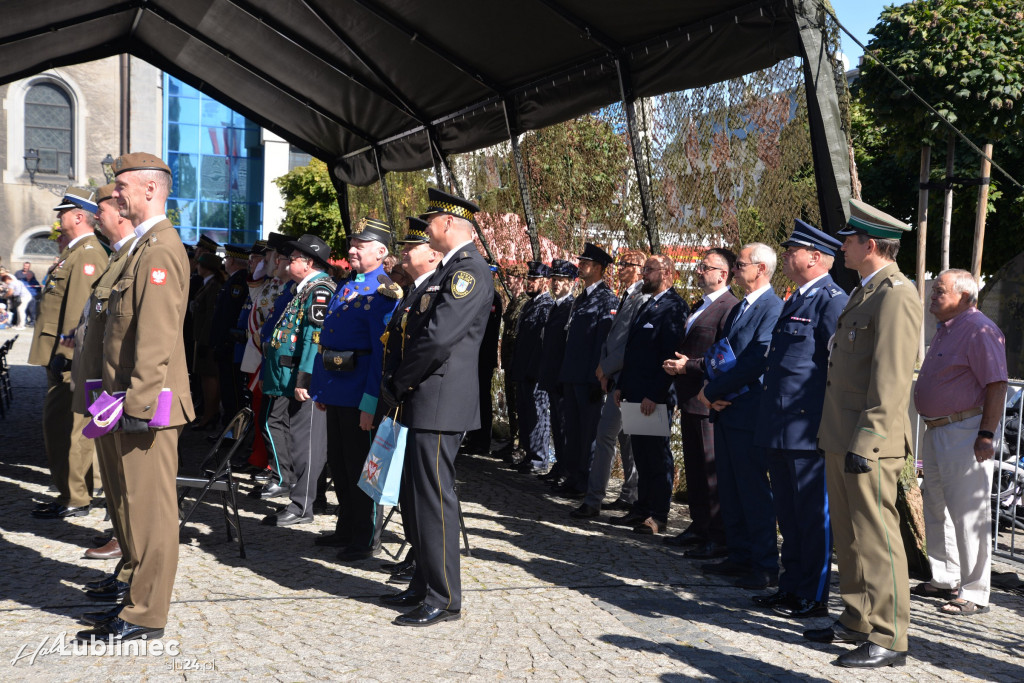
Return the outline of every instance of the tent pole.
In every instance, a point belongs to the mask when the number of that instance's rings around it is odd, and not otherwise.
[[[534,260],[541,261],[540,246],[537,228],[532,209],[526,175],[524,170],[522,157],[517,134],[513,131],[512,118],[507,101],[503,101],[506,125],[513,154],[513,159],[517,174],[521,198],[523,205],[532,252]]]
[[[643,225],[648,236],[650,249],[652,254],[660,253],[660,237],[658,233],[653,209],[651,201],[648,175],[644,171],[640,136],[636,121],[635,100],[629,80],[627,70],[621,58],[616,58],[615,62],[619,81],[621,97],[627,120],[627,133],[629,137],[641,201]]]
[[[351,219],[349,205],[349,198],[348,185],[342,181],[338,179],[331,168],[328,172],[335,190],[337,201],[339,208],[342,224],[343,233],[346,239],[351,235]]]
[[[373,149],[375,163],[378,174],[385,214],[388,223],[391,228],[392,238],[397,239],[396,227],[393,219],[390,199],[386,181],[385,174],[381,170],[378,152],[375,146]]]

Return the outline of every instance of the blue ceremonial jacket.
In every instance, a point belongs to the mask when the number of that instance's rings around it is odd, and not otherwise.
[[[571,384],[587,384],[596,387],[600,384],[595,373],[600,357],[600,353],[613,321],[618,306],[619,300],[605,282],[600,281],[589,296],[585,288],[576,299],[571,312],[566,335],[566,346],[559,378],[560,383]]]
[[[543,332],[554,303],[549,292],[543,291],[532,298],[524,305],[518,321],[518,331],[516,337],[516,344],[510,370],[512,380],[519,382],[534,382],[538,381],[543,351]]]
[[[828,342],[835,331],[838,319],[848,300],[849,296],[826,275],[801,296],[796,292],[787,300],[775,325],[764,370],[759,415],[754,442],[756,446],[785,450],[814,451],[817,446],[817,435],[823,407],[829,356]]]
[[[354,370],[348,371],[327,370],[323,364],[322,353],[318,353],[315,361],[310,393],[313,400],[333,406],[358,407],[364,412],[375,414],[383,370],[383,347],[381,337],[398,302],[377,290],[387,290],[377,278],[383,274],[385,283],[390,283],[382,265],[372,271],[364,274],[355,273],[338,287],[329,305],[326,318],[320,333],[319,343],[322,348],[337,351],[362,351],[368,353],[356,357]]]

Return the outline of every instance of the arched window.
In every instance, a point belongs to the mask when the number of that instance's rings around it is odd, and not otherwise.
[[[70,96],[62,89],[53,83],[40,83],[30,87],[25,96],[24,126],[25,124],[24,143],[25,150],[35,149],[40,157],[38,173],[73,177],[72,169],[72,155],[74,128],[73,124],[74,120]]]
[[[25,243],[22,249],[22,258],[46,258],[57,256],[60,252],[57,241],[49,239],[50,232],[40,232],[31,236]]]

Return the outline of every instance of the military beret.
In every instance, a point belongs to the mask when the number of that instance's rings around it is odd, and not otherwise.
[[[196,246],[198,247],[202,247],[209,250],[213,252],[217,251],[220,245],[215,241],[211,238],[204,234],[199,236]]]
[[[426,232],[428,222],[417,217],[407,216],[408,228],[405,238],[397,242],[400,244],[421,244],[429,242],[429,238]]]
[[[553,259],[551,267],[551,277],[558,277],[574,279],[578,276],[578,268],[573,264],[568,261],[561,259]]]
[[[79,208],[92,213],[96,213],[98,209],[94,190],[87,188],[69,186],[64,193],[60,204],[54,208],[55,212],[67,209]]]
[[[102,202],[113,198],[112,193],[115,186],[114,182],[100,187],[96,192],[95,201],[97,205]]]
[[[842,230],[837,231],[837,235],[845,236],[856,234],[863,234],[871,237],[889,239],[900,239],[903,233],[912,230],[910,226],[888,214],[859,200],[849,199],[850,215],[847,227]]]
[[[330,248],[323,240],[316,236],[308,233],[302,235],[299,239],[289,242],[288,245],[292,249],[292,253],[298,252],[313,259],[322,269],[326,269],[329,265],[330,253]]]
[[[245,260],[249,257],[250,249],[244,245],[236,244],[228,244],[224,245],[226,257],[231,258],[241,259]]]
[[[220,256],[216,254],[207,252],[200,255],[198,262],[201,265],[211,270],[220,270],[223,262]]]
[[[605,267],[613,262],[613,258],[605,251],[599,247],[591,243],[585,243],[583,252],[578,258],[582,260],[588,260],[596,262]]]
[[[551,270],[547,265],[542,262],[536,261],[530,261],[528,264],[528,272],[526,276],[527,278],[532,279],[545,278],[550,277]]]
[[[838,240],[824,232],[799,219],[795,219],[793,232],[787,240],[780,245],[786,247],[793,246],[808,247],[832,256],[841,248],[842,243]]]
[[[448,214],[473,222],[474,214],[480,211],[479,206],[467,200],[452,194],[444,192],[435,188],[428,188],[428,210],[419,216],[428,221],[436,215]]]
[[[351,239],[362,241],[376,241],[388,247],[391,241],[391,228],[388,224],[373,218],[365,217],[356,226],[350,238]]]
[[[152,154],[140,152],[120,156],[114,161],[113,168],[115,176],[128,171],[151,170],[155,170],[162,171],[170,175],[171,171],[167,164],[159,157]]]

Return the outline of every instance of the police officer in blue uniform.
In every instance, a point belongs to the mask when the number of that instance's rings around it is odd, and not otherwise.
[[[543,331],[543,341],[538,386],[548,394],[551,430],[555,461],[550,470],[539,478],[548,481],[556,481],[567,473],[565,466],[566,443],[564,426],[563,391],[559,378],[565,353],[566,329],[575,298],[571,290],[578,274],[577,267],[566,260],[554,259],[551,266],[551,292],[553,304]]]
[[[550,268],[542,262],[529,261],[525,289],[528,299],[519,317],[515,350],[510,369],[513,381],[517,383],[517,410],[520,422],[520,444],[527,455],[517,468],[521,472],[527,473],[545,467],[549,460],[549,444],[550,438],[548,393],[538,386],[543,349],[543,331],[554,302],[548,290]]]
[[[823,406],[829,355],[829,341],[849,297],[828,275],[841,242],[801,220],[796,220],[792,235],[781,245],[787,249],[782,255],[784,272],[799,287],[786,301],[774,329],[767,357],[754,446],[766,449],[774,506],[783,540],[781,551],[782,570],[777,593],[754,597],[754,602],[787,617],[798,618],[826,616],[829,592],[832,542],[826,492],[824,459],[817,452],[817,434]]]
[[[458,501],[456,497],[454,461],[464,433],[479,426],[478,357],[493,297],[492,273],[474,243],[476,204],[430,187],[428,211],[420,217],[428,221],[429,246],[444,255],[441,264],[423,284],[421,292],[415,291],[406,316],[403,357],[396,369],[382,379],[381,400],[389,406],[400,406],[402,423],[409,427],[402,486],[411,488],[411,507],[402,514],[412,514],[417,568],[408,591],[381,599],[388,605],[417,607],[394,620],[397,625],[426,626],[461,617],[460,534]]]
[[[215,307],[213,320],[210,333],[210,346],[218,366],[221,401],[224,410],[221,423],[226,424],[235,416],[240,407],[242,386],[240,367],[240,358],[238,363],[234,362],[235,339],[231,332],[248,297],[248,248],[241,245],[229,244],[225,247],[225,258],[224,265],[229,277],[220,290]]]
[[[591,243],[586,243],[583,252],[579,257],[579,276],[584,288],[574,302],[567,328],[565,353],[559,378],[563,388],[563,405],[566,440],[566,481],[555,492],[566,497],[581,498],[586,493],[597,425],[605,396],[595,372],[600,359],[600,352],[611,326],[619,300],[603,278],[606,269],[614,259],[602,249]]]
[[[391,283],[383,265],[391,240],[391,226],[376,219],[364,218],[351,234],[348,259],[352,267],[351,277],[340,285],[330,302],[319,340],[320,350],[315,362],[310,394],[327,412],[327,456],[340,506],[335,532],[336,542],[344,543],[337,557],[344,562],[367,559],[380,552],[380,536],[384,510],[358,486],[361,471],[372,443],[372,427],[382,377],[383,349],[381,337],[397,303],[397,295],[386,286]],[[378,291],[383,283],[386,296]]]

